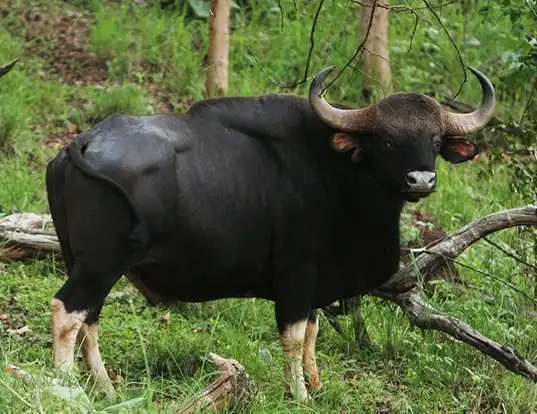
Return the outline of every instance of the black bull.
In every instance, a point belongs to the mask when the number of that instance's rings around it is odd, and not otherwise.
[[[105,297],[123,274],[154,304],[173,301],[204,301],[234,297],[256,297],[274,301],[276,317],[291,390],[301,401],[307,398],[304,371],[311,389],[321,388],[315,357],[315,342],[318,330],[317,309],[342,298],[363,294],[385,282],[396,271],[399,261],[399,220],[404,201],[416,201],[435,190],[435,160],[437,155],[456,163],[471,159],[477,153],[474,145],[460,136],[485,127],[494,109],[494,89],[484,75],[472,69],[483,89],[483,103],[474,113],[461,115],[446,112],[432,98],[418,94],[395,94],[366,109],[344,109],[332,107],[319,96],[323,79],[332,68],[327,68],[312,81],[309,99],[288,95],[202,100],[184,114],[132,116],[114,114],[69,144],[48,164],[46,180],[50,208],[70,277],[52,300],[54,367],[68,372],[72,369],[76,339],[83,342],[83,353],[98,387],[109,393],[114,393],[97,347],[98,320]]]

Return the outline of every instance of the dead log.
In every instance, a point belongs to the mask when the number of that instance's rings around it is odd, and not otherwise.
[[[188,403],[181,408],[181,413],[187,414],[209,410],[217,412],[222,412],[232,407],[244,407],[251,402],[252,398],[257,394],[257,389],[254,382],[250,379],[244,367],[234,359],[226,359],[210,352],[210,357],[219,370],[219,376],[209,385],[199,393]]]
[[[191,414],[201,412],[223,412],[233,407],[246,411],[247,406],[252,402],[254,397],[264,398],[258,391],[254,381],[251,380],[243,366],[234,359],[225,359],[211,352],[209,355],[219,371],[219,376],[210,384],[183,406],[179,412],[183,414]],[[65,392],[59,393],[55,390],[59,385],[48,377],[37,378],[34,374],[26,372],[15,365],[9,365],[5,370],[5,372],[14,374],[17,378],[29,379],[34,382],[38,380],[49,384],[48,390],[62,398],[67,398]],[[69,391],[74,391],[82,394],[87,400],[87,397],[82,389],[78,387],[69,389],[67,393],[70,399]],[[60,388],[65,387],[60,384]]]
[[[36,258],[39,259],[52,255],[59,255],[61,251],[57,236],[54,229],[50,215],[45,214],[41,215],[33,213],[16,213],[0,219],[0,260],[19,260]]]

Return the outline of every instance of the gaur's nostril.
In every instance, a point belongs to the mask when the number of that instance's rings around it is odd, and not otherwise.
[[[417,182],[415,176],[410,174],[411,173],[407,174],[407,183],[410,184],[415,184]]]
[[[429,171],[412,171],[407,173],[407,184],[410,191],[417,192],[432,192],[436,183],[436,173]]]

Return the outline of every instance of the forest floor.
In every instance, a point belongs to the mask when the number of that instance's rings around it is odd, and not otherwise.
[[[241,362],[265,397],[254,400],[249,412],[390,413],[528,413],[537,411],[537,388],[528,380],[505,370],[501,365],[470,348],[442,334],[412,328],[400,309],[375,298],[365,298],[364,317],[375,348],[361,349],[335,332],[322,317],[318,344],[318,359],[325,388],[306,407],[283,397],[283,359],[274,320],[273,303],[261,300],[224,300],[202,304],[182,304],[172,307],[151,308],[129,283],[122,278],[105,303],[101,321],[100,349],[118,393],[118,401],[111,403],[95,394],[79,354],[77,380],[88,399],[65,400],[50,388],[51,366],[50,301],[65,280],[63,264],[50,260],[0,263],[0,409],[1,413],[74,412],[179,412],[181,406],[214,379],[215,369],[207,360],[209,351]],[[21,56],[21,63],[0,81],[0,216],[15,211],[47,212],[44,168],[60,147],[113,112],[144,113],[180,111],[203,97],[203,63],[206,50],[206,22],[156,7],[100,1],[0,1],[0,63]],[[459,258],[465,264],[497,277],[491,278],[465,267],[458,268],[464,281],[473,287],[466,289],[442,282],[429,300],[435,307],[460,318],[496,341],[516,348],[531,361],[537,360],[537,331],[535,306],[498,278],[533,296],[533,282],[528,270],[485,243],[479,243]],[[484,155],[473,162],[457,166],[438,161],[438,191],[423,202],[406,207],[403,219],[403,236],[414,241],[424,229],[443,228],[450,232],[480,216],[527,203],[509,186],[512,178],[507,164],[496,163]],[[259,69],[248,48],[274,73],[289,81],[301,77],[314,4],[287,20],[281,34],[279,15],[266,8],[252,11],[249,18],[237,17],[233,36],[231,94],[248,95],[279,91]],[[314,59],[315,70],[335,59],[340,68],[355,46],[353,34],[339,23],[347,18],[344,6],[332,5],[317,36],[332,40],[319,46],[326,55]],[[442,78],[426,77],[417,46],[411,58],[415,69],[400,72],[399,90],[419,89]],[[490,238],[503,246],[518,246],[525,235],[517,230],[508,230]],[[24,380],[2,369],[13,363],[36,376]],[[470,81],[461,99],[478,103],[479,88]],[[352,87],[337,86],[337,97],[354,102]],[[394,34],[405,33],[410,21],[402,17],[390,29]],[[482,40],[491,34],[476,21],[474,30]],[[424,43],[429,29],[420,27],[415,40]],[[464,54],[482,62],[487,60],[472,49]],[[483,56],[492,55],[498,46],[484,45]],[[350,332],[351,318],[341,317],[342,326]],[[303,87],[290,92],[304,94]],[[291,0],[283,5],[292,10]],[[456,90],[456,80],[448,88]]]

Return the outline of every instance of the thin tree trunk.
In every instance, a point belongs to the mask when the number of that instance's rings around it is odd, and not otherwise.
[[[373,90],[373,84],[378,82],[383,91],[386,95],[390,94],[392,90],[392,80],[391,65],[389,59],[388,30],[389,28],[389,0],[363,0],[360,10],[360,38],[363,43],[367,33],[374,3],[377,2],[372,19],[371,27],[364,46],[366,49],[363,54],[363,68],[365,73],[363,95],[367,101],[371,101]]]
[[[230,33],[229,29],[230,11],[230,0],[212,0],[209,22],[209,44],[207,64],[206,92],[208,97],[223,95],[227,94],[228,88],[228,67],[229,45]]]
[[[537,263],[537,237],[534,233],[533,237],[534,249],[534,263]],[[537,298],[537,270],[534,270],[534,293],[534,297]]]

